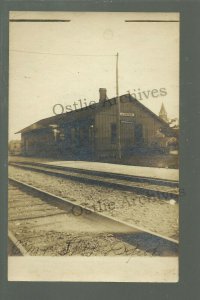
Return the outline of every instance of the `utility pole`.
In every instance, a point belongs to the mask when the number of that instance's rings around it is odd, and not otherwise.
[[[117,106],[117,131],[118,139],[117,137],[118,143],[118,158],[121,159],[121,131],[120,129],[121,127],[120,120],[121,122],[120,117],[120,105],[119,88],[118,67],[119,57],[119,53],[117,53],[116,58],[116,90]]]

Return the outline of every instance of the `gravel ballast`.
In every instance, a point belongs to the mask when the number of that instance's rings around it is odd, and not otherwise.
[[[101,186],[81,183],[71,180],[34,172],[17,168],[9,165],[9,176],[59,196],[65,198],[92,209],[93,210],[129,223],[171,238],[178,239],[178,216],[179,210],[178,203],[174,201],[167,201],[159,199],[155,197],[148,197],[143,195],[139,195],[133,192],[118,190]],[[74,210],[73,214],[77,215],[81,214],[81,211]]]

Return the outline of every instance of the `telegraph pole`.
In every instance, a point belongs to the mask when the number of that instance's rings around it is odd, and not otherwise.
[[[121,128],[120,120],[121,122],[120,117],[120,105],[119,88],[118,67],[119,57],[119,53],[117,53],[116,58],[116,90],[117,106],[117,131],[118,139],[117,137],[118,143],[118,158],[121,159],[121,133],[120,126]]]

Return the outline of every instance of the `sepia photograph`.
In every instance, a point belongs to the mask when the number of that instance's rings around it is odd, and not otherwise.
[[[115,12],[61,12],[11,11],[9,21],[9,123],[8,158],[9,162],[8,213],[8,281],[74,281],[119,282],[178,282],[179,234],[179,196],[185,192],[179,186],[179,13]]]

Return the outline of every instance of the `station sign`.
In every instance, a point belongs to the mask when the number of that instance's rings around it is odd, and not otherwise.
[[[134,122],[132,121],[128,121],[122,120],[119,122],[129,124],[134,124]]]
[[[128,113],[120,112],[120,116],[127,117],[133,117],[136,115],[133,113]]]

